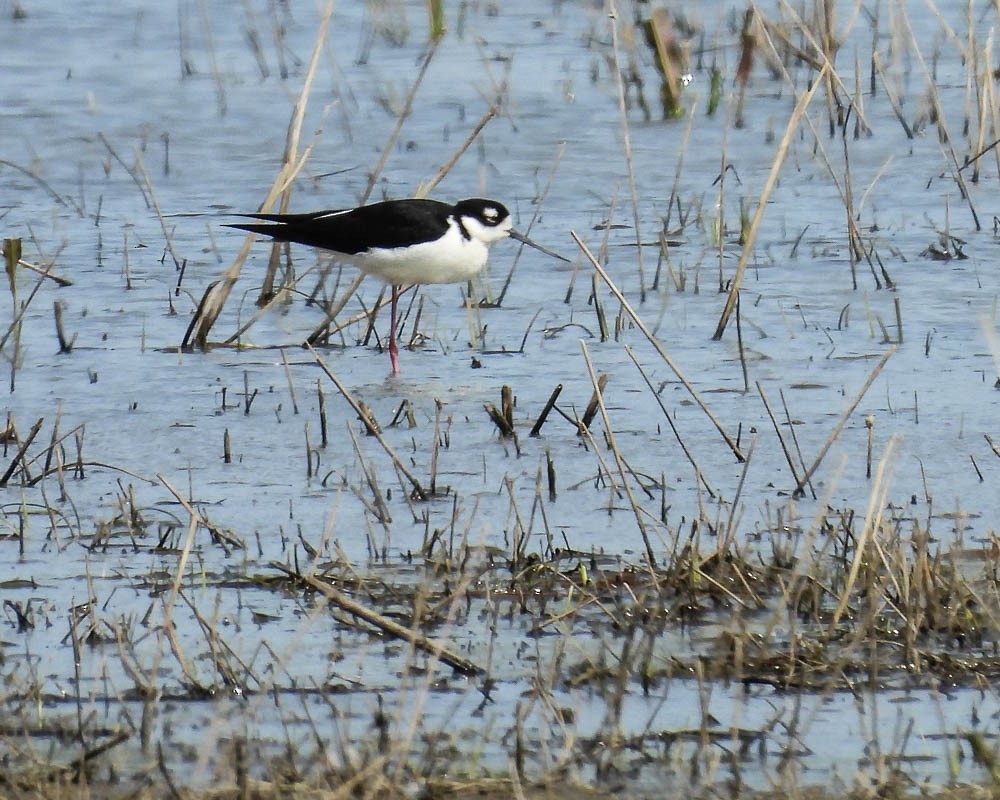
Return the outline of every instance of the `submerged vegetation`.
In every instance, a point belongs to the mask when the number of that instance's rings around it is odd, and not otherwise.
[[[1,219],[11,312],[0,324],[11,397],[0,433],[0,589],[5,625],[0,644],[0,795],[16,797],[382,797],[813,796],[818,784],[836,796],[879,797],[996,790],[1000,612],[992,407],[996,281],[986,270],[926,277],[911,268],[969,263],[997,244],[984,206],[1000,177],[1000,120],[992,36],[994,6],[963,5],[967,30],[955,29],[953,8],[917,12],[905,4],[695,8],[552,3],[553,20],[500,4],[427,4],[425,42],[404,4],[371,2],[358,20],[328,5],[308,24],[279,3],[242,21],[259,82],[294,90],[278,172],[259,210],[289,210],[325,176],[315,163],[338,106],[343,130],[379,115],[386,134],[353,184],[362,203],[399,189],[385,175],[401,160],[425,197],[478,157],[482,183],[498,125],[512,141],[537,107],[514,63],[533,56],[468,33],[483,27],[517,42],[534,19],[540,50],[559,38],[587,67],[565,67],[562,100],[579,129],[520,174],[523,221],[576,250],[573,270],[543,277],[518,264],[468,286],[452,317],[420,286],[404,294],[398,339],[445,364],[409,384],[345,378],[358,351],[382,345],[386,295],[325,259],[274,243],[258,286],[235,292],[256,247],[250,237],[230,262],[210,225],[187,234],[161,198],[188,198],[197,164],[178,161],[176,136],[162,132],[162,171],[154,169],[148,130],[131,153],[98,131],[102,170],[142,199],[140,231],[125,223],[112,268],[106,207],[12,161],[0,161],[0,180],[38,202],[97,254],[97,268],[78,270],[59,244]],[[204,38],[219,124],[233,113],[241,83],[217,63],[207,11],[178,5],[181,84],[194,78]],[[437,86],[475,69],[477,111],[463,109],[434,160],[405,160],[459,88]],[[349,26],[360,77],[380,54],[396,71],[362,100],[336,68],[331,40]],[[141,324],[115,315],[163,268],[171,271],[168,298],[148,290]],[[33,11],[14,3],[10,25],[31,25]],[[475,62],[449,52],[472,39],[480,52]],[[87,281],[104,281],[101,292],[71,305]],[[451,356],[468,345],[473,377]],[[585,74],[592,106],[576,107]],[[935,185],[931,199],[905,193]]]

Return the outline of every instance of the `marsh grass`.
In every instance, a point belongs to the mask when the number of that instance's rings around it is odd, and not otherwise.
[[[829,3],[768,18],[748,11],[740,20],[733,127],[752,109],[753,63],[761,58],[777,89],[795,95],[766,179],[751,202],[725,182],[735,172],[722,154],[717,214],[678,188],[694,118],[688,123],[662,224],[652,245],[644,240],[630,149],[629,92],[641,67],[637,31],[612,4],[608,48],[633,220],[638,309],[605,268],[618,188],[614,187],[597,257],[575,232],[593,310],[594,344],[580,340],[583,395],[568,403],[559,380],[543,403],[518,405],[516,386],[504,385],[479,422],[515,460],[538,455],[538,469],[506,473],[496,490],[506,505],[506,519],[484,521],[460,490],[444,484],[440,462],[451,446],[451,422],[438,401],[432,425],[420,428],[404,401],[383,418],[351,391],[316,347],[358,324],[358,342],[374,340],[383,297],[345,322],[333,323],[357,288],[324,264],[279,280],[288,255],[275,248],[256,312],[227,341],[234,342],[310,276],[318,282],[306,301],[322,305],[325,317],[307,348],[322,376],[316,384],[320,445],[304,421],[305,476],[364,505],[370,563],[361,569],[339,550],[335,510],[325,530],[282,532],[282,561],[253,561],[253,534],[216,525],[193,485],[184,492],[163,472],[148,480],[159,500],[145,505],[131,483],[144,478],[90,454],[83,425],[63,430],[57,408],[24,425],[10,414],[2,430],[1,488],[41,494],[6,506],[1,540],[29,548],[81,546],[96,557],[116,551],[149,561],[144,576],[129,584],[146,602],[126,612],[112,611],[115,581],[80,574],[86,593],[64,614],[25,595],[4,599],[8,640],[24,643],[37,626],[62,626],[76,672],[55,692],[30,653],[0,650],[4,792],[15,797],[100,795],[246,797],[580,797],[596,784],[602,792],[753,795],[750,766],[776,786],[769,796],[809,797],[797,784],[806,700],[848,694],[870,716],[877,692],[966,687],[986,692],[1000,676],[1000,582],[996,533],[970,541],[956,509],[950,541],[942,537],[929,490],[923,504],[899,505],[891,483],[901,444],[894,435],[877,451],[874,420],[865,422],[867,495],[835,500],[843,468],[826,462],[869,389],[904,340],[902,303],[894,301],[895,329],[871,310],[864,321],[882,344],[863,382],[827,413],[830,429],[810,430],[813,452],[802,444],[782,389],[779,415],[762,380],[751,380],[740,333],[741,394],[755,387],[788,469],[784,488],[749,522],[744,492],[765,433],[719,417],[647,321],[649,296],[698,290],[700,258],[718,255],[722,338],[758,249],[759,229],[787,159],[811,157],[838,190],[852,287],[859,287],[855,266],[866,260],[876,292],[895,287],[878,253],[882,243],[860,225],[873,184],[856,196],[848,131],[872,136],[871,105],[884,101],[909,138],[920,124],[936,125],[949,173],[977,227],[978,219],[932,75],[901,7],[888,46],[917,52],[930,122],[906,118],[912,103],[877,49],[880,15],[874,14],[869,100],[837,70],[845,32]],[[698,501],[676,509],[664,469],[643,471],[642,448],[618,435],[631,409],[606,402],[619,388],[590,358],[595,345],[623,348],[639,374],[633,387],[659,408],[694,478]],[[637,330],[715,431],[710,438],[731,460],[731,497],[709,480],[704,464],[708,438],[695,445],[627,337]],[[842,795],[896,797],[921,786],[904,770],[914,744],[907,733],[888,743],[871,733],[865,764]],[[968,59],[969,130],[978,164],[999,138],[990,69],[992,45],[948,38]],[[290,123],[282,169],[261,208],[284,207],[314,145],[301,146],[303,117],[332,9],[328,4]],[[639,555],[579,546],[555,516],[565,497],[586,499],[618,537],[634,527],[642,544]],[[752,724],[716,719],[712,699],[732,687],[794,695],[798,708]],[[223,592],[269,599],[296,615],[296,630],[275,645],[267,612],[250,612],[260,632],[251,651],[224,609]],[[249,251],[251,242],[205,291],[182,345],[205,347]],[[367,200],[392,153],[442,34],[442,5],[429,4],[431,40],[363,194]],[[73,483],[88,480],[91,466],[122,475],[103,518],[86,522],[71,512]],[[218,727],[215,752],[198,752],[182,733],[155,722],[174,704],[207,704],[206,727]],[[20,242],[4,248],[13,312],[0,345],[16,373],[19,322],[50,270],[46,267],[27,297],[17,291]],[[967,751],[997,784],[995,744],[972,724],[943,723],[952,759]],[[231,464],[232,440],[255,424],[260,393],[244,370],[241,412],[225,429],[224,460]],[[357,469],[321,466],[321,451],[340,428],[327,425],[332,408],[345,423]],[[130,175],[161,222],[165,257],[182,266],[138,148]],[[669,727],[657,713],[679,685],[697,697],[696,721]],[[450,160],[417,194],[429,192],[507,104],[501,90]],[[317,629],[330,638],[329,661],[305,675],[295,667],[300,645]],[[353,657],[390,664],[391,686],[353,677],[339,662]],[[835,169],[810,114],[821,91],[830,139],[839,135],[843,161]],[[401,552],[392,535],[397,510],[424,529],[420,547]],[[662,18],[652,42],[663,78],[675,84],[664,37],[683,29]],[[423,304],[415,290],[402,320],[412,346],[422,341]],[[252,739],[254,715],[267,713],[287,732],[285,741]],[[479,705],[468,715],[434,720],[431,707],[472,696]],[[572,486],[559,483],[568,460],[587,460],[589,475]],[[702,256],[676,258],[670,247],[705,234]],[[946,201],[940,251],[958,259]],[[647,286],[642,253],[658,246],[657,275]],[[97,660],[100,689],[85,689],[80,670]],[[483,328],[469,294],[470,340],[481,341]],[[511,708],[493,727],[478,724],[494,704]],[[234,569],[206,567],[205,550],[217,553]],[[295,415],[299,410],[285,352],[280,350]],[[3,589],[30,593],[38,584],[25,577]],[[489,522],[501,529],[489,546],[478,534]],[[549,192],[564,151],[559,149],[540,200]],[[60,327],[59,341],[67,359],[78,354]],[[575,319],[544,334],[586,328]],[[527,447],[545,432],[545,448]],[[730,274],[725,255],[739,256]]]
[[[781,773],[774,752],[788,748],[779,725],[720,725],[707,699],[716,685],[769,686],[784,692],[860,694],[878,688],[977,685],[1000,676],[1000,657],[987,644],[1000,635],[1000,583],[991,567],[996,542],[967,547],[959,533],[951,544],[933,542],[924,523],[892,506],[887,495],[897,445],[892,441],[879,459],[867,509],[834,508],[827,499],[811,523],[797,524],[794,500],[781,509],[767,533],[770,550],[740,536],[739,490],[733,499],[705,505],[701,516],[679,527],[662,518],[655,521],[633,495],[663,488],[632,472],[612,433],[614,417],[592,372],[604,443],[583,427],[590,448],[608,450],[605,470],[612,498],[631,510],[647,541],[647,558],[632,564],[617,555],[573,550],[549,530],[542,475],[529,510],[508,485],[512,524],[506,549],[436,530],[419,553],[394,559],[383,552],[378,573],[359,572],[331,549],[329,532],[320,541],[301,540],[286,562],[262,566],[242,577],[195,575],[186,565],[195,544],[244,551],[246,544],[215,525],[163,476],[158,478],[188,517],[176,516],[164,526],[157,510],[138,507],[133,492],[123,492],[118,511],[95,536],[86,536],[71,519],[59,523],[62,540],[104,550],[121,545],[177,559],[170,572],[151,571],[148,584],[154,599],[131,617],[107,616],[101,590],[88,578],[90,600],[76,607],[66,636],[84,660],[92,652],[117,661],[132,686],[119,686],[103,698],[73,694],[57,698],[43,689],[42,675],[6,673],[4,737],[21,744],[9,789],[53,796],[69,780],[95,789],[107,780],[116,750],[131,742],[139,731],[102,722],[95,703],[143,704],[143,715],[171,702],[243,697],[254,708],[296,718],[293,706],[328,703],[344,692],[370,701],[372,737],[361,736],[345,718],[335,735],[314,726],[315,749],[302,741],[282,758],[261,763],[240,748],[261,748],[261,742],[218,751],[213,781],[270,792],[389,797],[417,781],[428,792],[475,792],[483,778],[468,757],[489,743],[455,739],[455,731],[426,729],[413,709],[430,701],[439,682],[467,675],[466,691],[480,694],[487,705],[506,675],[500,640],[463,655],[454,636],[477,619],[522,619],[531,637],[554,645],[541,649],[531,690],[510,733],[516,767],[507,778],[534,797],[567,780],[614,787],[620,775],[634,770],[641,786],[646,774],[687,764],[681,785],[743,787],[743,773],[750,758],[765,772]],[[274,667],[263,670],[244,654],[213,604],[198,599],[207,589],[298,596],[308,611],[300,635],[325,618],[334,616],[352,645],[396,662],[407,689],[401,697],[375,699],[362,685],[335,676],[303,686],[281,666],[295,658],[264,643]],[[624,722],[626,700],[633,696],[665,696],[670,684],[696,682],[704,698],[699,726],[664,728],[655,725],[640,735]],[[606,710],[597,730],[577,730],[580,720],[565,706],[564,693],[584,691]],[[157,739],[158,776],[148,775],[135,792],[184,783],[159,745],[171,746],[169,737]],[[52,624],[50,612],[13,602],[4,603],[23,635],[39,624]],[[533,416],[517,410],[508,391],[498,413],[516,429],[529,424]],[[871,773],[884,792],[895,793],[899,772],[880,768]],[[538,750],[524,726],[544,725],[548,749]],[[114,768],[118,781],[135,781],[131,757]],[[906,758],[905,741],[883,754],[883,765]],[[375,467],[364,466],[372,497],[382,496]],[[45,729],[30,721],[39,701],[49,708]],[[55,750],[31,746],[32,736],[63,741]],[[169,665],[179,682],[166,689],[159,677]],[[989,748],[979,739],[971,747],[989,765]],[[151,627],[162,644],[151,652],[145,631]],[[17,460],[22,462],[37,436],[27,437]],[[697,631],[697,636],[678,636],[679,631]]]

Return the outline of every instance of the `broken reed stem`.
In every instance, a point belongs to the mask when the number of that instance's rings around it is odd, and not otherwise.
[[[19,445],[18,450],[7,469],[0,478],[0,488],[6,487],[10,479],[17,467],[22,461],[27,450],[33,440],[37,435],[45,419],[40,417],[33,426],[25,440]]]
[[[414,475],[408,470],[405,464],[397,455],[388,444],[377,427],[369,427],[369,433],[375,437],[400,472],[410,483],[417,498],[421,500],[426,500],[428,495]],[[307,349],[311,352],[317,363],[323,371],[331,380],[361,419],[367,419],[368,416],[330,369],[311,345],[306,344]]]
[[[641,511],[632,491],[631,485],[626,476],[622,457],[617,446],[613,429],[603,400],[603,396],[599,381],[592,364],[585,340],[580,339],[580,344],[605,428],[609,446],[615,458],[619,473],[642,538],[650,568],[656,567],[656,560],[647,529]]]
[[[483,675],[485,671],[473,662],[449,650],[443,645],[367,608],[328,584],[308,574],[296,574],[279,564],[273,566],[303,581],[326,597],[332,604],[374,626],[393,637],[407,642],[417,649],[439,659],[464,675]]]
[[[745,459],[738,445],[726,431],[667,353],[660,342],[652,333],[644,322],[632,308],[624,296],[579,237],[576,232],[571,230],[571,235],[610,290],[620,302],[626,312],[672,371],[685,387],[694,400],[716,428],[736,457],[741,463]]]
[[[60,354],[67,354],[71,352],[76,339],[75,333],[72,339],[67,340],[63,325],[63,303],[59,300],[55,300],[53,306],[55,324]]]
[[[38,274],[53,281],[61,287],[72,286],[74,282],[72,280],[51,272],[55,264],[50,264],[44,267],[19,259],[17,262],[18,265]]]
[[[894,345],[886,351],[869,375],[861,389],[849,407],[845,410],[831,434],[827,439],[813,463],[799,480],[793,493],[794,496],[800,496],[804,486],[811,478],[835,440],[839,435],[847,421],[888,360],[898,349],[898,345]]]
[[[540,431],[557,400],[563,388],[563,384],[558,384],[550,395],[542,411],[539,415],[529,434],[530,437],[536,437],[540,436]]]
[[[324,449],[328,444],[327,423],[327,418],[325,404],[325,397],[320,380],[317,379],[318,414],[319,412],[320,427],[321,445]]]
[[[770,195],[773,190],[799,122],[817,90],[824,82],[829,67],[825,63],[813,80],[812,87],[801,95],[791,115],[773,162],[767,180],[758,200],[757,208],[744,242],[743,250],[730,286],[729,293],[713,337],[714,340],[720,340],[735,308],[736,300],[742,281]]]
[[[597,377],[597,379],[594,390],[581,418],[578,423],[579,432],[590,428],[591,422],[596,415],[600,407],[602,401],[603,393],[610,379],[608,373],[603,373]]]

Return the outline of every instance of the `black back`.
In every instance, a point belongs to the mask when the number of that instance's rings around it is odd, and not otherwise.
[[[345,211],[331,210],[301,214],[247,214],[274,224],[252,223],[232,224],[228,226],[269,236],[280,241],[291,241],[350,255],[362,253],[373,247],[388,248],[403,247],[438,238],[447,230],[449,217],[455,208],[443,202],[425,199],[382,201]]]

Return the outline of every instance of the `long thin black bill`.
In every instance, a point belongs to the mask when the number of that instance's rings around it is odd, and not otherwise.
[[[561,260],[568,263],[571,263],[569,259],[531,240],[527,237],[513,230],[509,232],[510,237],[536,249],[551,257]]]

